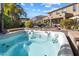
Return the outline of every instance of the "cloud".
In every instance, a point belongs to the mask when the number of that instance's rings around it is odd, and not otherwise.
[[[57,5],[61,5],[61,3],[56,3]]]
[[[39,8],[38,11],[41,11]]]
[[[31,9],[34,11],[36,11],[36,9]]]
[[[40,12],[42,10],[38,9],[32,9],[32,11],[36,12]]]
[[[49,10],[49,12],[55,10],[59,8],[51,8],[53,9]]]
[[[61,3],[43,3],[40,5],[48,8],[51,7],[56,4],[57,5],[59,5],[59,7]]]
[[[36,10],[39,12],[42,10],[38,9]]]
[[[49,10],[45,10],[42,12],[46,13],[50,11]]]
[[[52,7],[49,5],[45,5],[45,7]]]
[[[42,12],[46,13],[57,9],[59,8],[53,8],[49,10],[45,10]]]
[[[35,5],[32,3],[30,3],[30,6],[33,7]]]
[[[54,4],[50,3],[43,3],[42,6],[47,7],[47,8],[52,6]]]
[[[26,5],[25,3],[21,3],[21,4],[24,8]]]

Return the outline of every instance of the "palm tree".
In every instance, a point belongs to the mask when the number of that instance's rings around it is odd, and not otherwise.
[[[11,18],[11,22],[12,22],[10,26],[13,27],[16,27],[14,26],[17,21],[18,23],[17,19],[18,21],[18,17],[19,19],[22,15],[26,17],[27,14],[26,13],[23,8],[22,8],[20,4],[12,3],[5,3],[4,6],[4,14],[10,17]],[[7,18],[6,22],[8,20]],[[11,25],[12,25],[13,26],[11,26]]]
[[[7,3],[5,5],[4,11],[6,11],[9,16],[11,16],[12,19],[13,20],[15,21],[18,18],[22,15],[26,16],[26,13],[21,6],[15,3]],[[6,10],[7,10],[7,11]]]
[[[14,21],[22,15],[24,15],[26,18],[26,13],[21,6],[13,3],[4,3],[6,4],[0,3],[0,32],[1,34],[4,30],[4,24],[3,17],[4,19],[3,15],[5,14],[11,17],[12,20]]]

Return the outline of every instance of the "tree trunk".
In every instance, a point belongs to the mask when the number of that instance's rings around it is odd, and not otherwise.
[[[3,9],[4,11],[3,7],[4,9],[3,4],[3,3],[0,3],[0,33],[2,33],[4,29],[3,17],[3,11],[4,13]]]

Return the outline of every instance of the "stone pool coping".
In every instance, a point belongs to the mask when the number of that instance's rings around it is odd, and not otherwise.
[[[79,44],[77,44],[77,41],[79,43],[79,31],[73,31],[69,30],[68,33],[68,35],[70,39],[68,39],[70,42],[73,49],[76,55],[79,55]],[[73,48],[73,47],[74,47],[75,48]]]

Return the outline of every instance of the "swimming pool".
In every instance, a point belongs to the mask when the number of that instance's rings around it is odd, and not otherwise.
[[[9,34],[7,34],[0,36],[0,55],[5,56],[56,56],[59,55],[57,56],[66,55],[73,55],[72,51],[68,42],[65,35],[63,34],[65,33],[59,32],[45,31],[38,31],[24,30],[26,31],[21,31]]]

